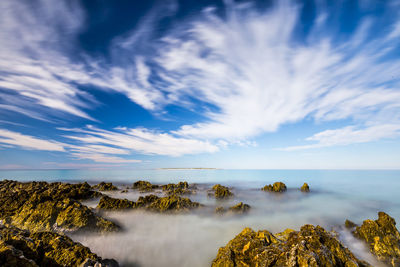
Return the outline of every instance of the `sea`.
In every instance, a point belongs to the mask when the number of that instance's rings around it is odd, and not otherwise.
[[[218,248],[225,245],[246,227],[256,230],[267,230],[274,233],[283,231],[287,228],[298,230],[304,224],[320,225],[329,231],[333,230],[337,232],[341,241],[357,256],[376,266],[381,266],[369,252],[365,244],[353,238],[349,231],[343,227],[346,218],[360,225],[365,219],[376,219],[378,211],[384,211],[400,223],[400,170],[237,170],[215,169],[172,169],[125,170],[0,170],[0,179],[8,179],[22,181],[59,181],[71,183],[85,181],[94,184],[103,181],[112,182],[123,190],[137,180],[146,180],[156,184],[176,183],[183,180],[198,186],[197,194],[187,196],[192,200],[204,204],[205,208],[186,214],[156,214],[139,211],[121,212],[107,212],[102,215],[119,223],[125,229],[119,233],[101,235],[97,234],[70,235],[74,240],[83,244],[103,258],[114,258],[123,266],[209,266],[217,254]],[[214,211],[217,206],[228,207],[240,202],[251,205],[250,213],[240,216],[231,214],[217,215]],[[230,187],[235,196],[224,202],[208,196],[209,190],[216,183]],[[278,181],[284,182],[288,189],[286,193],[278,194],[261,191],[261,187]],[[109,196],[129,199],[135,201],[142,194],[131,189],[126,193],[108,191]],[[303,193],[298,189],[306,182],[310,187],[310,193]],[[83,202],[94,209],[97,205],[98,199]]]

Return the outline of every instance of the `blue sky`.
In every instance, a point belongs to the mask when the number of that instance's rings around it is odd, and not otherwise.
[[[0,5],[0,168],[131,168],[198,167],[281,169],[400,169],[400,1],[192,1],[104,1],[1,0]]]

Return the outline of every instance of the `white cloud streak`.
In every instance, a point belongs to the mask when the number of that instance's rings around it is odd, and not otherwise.
[[[64,148],[62,143],[54,141],[41,139],[36,137],[31,136],[3,129],[0,129],[0,146],[6,145],[10,145],[21,148],[30,150],[34,150],[53,151],[65,152]]]

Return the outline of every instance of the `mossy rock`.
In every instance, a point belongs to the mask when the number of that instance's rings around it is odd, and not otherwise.
[[[345,227],[349,229],[351,229],[357,226],[355,223],[347,219],[346,219],[345,223]]]
[[[166,185],[164,185],[162,186],[162,190],[168,194],[166,195],[185,195],[194,194],[195,192],[193,186],[191,189],[190,187],[188,183],[189,182],[183,181],[185,182],[180,182],[176,184],[171,183]]]
[[[215,198],[220,199],[224,199],[229,198],[233,196],[233,194],[229,189],[228,187],[223,186],[219,184],[217,184],[213,186],[212,189],[214,192],[214,194]]]
[[[217,208],[216,206],[215,212],[216,214],[220,214],[221,215],[225,213],[226,211],[224,207],[220,206],[218,206]]]
[[[0,244],[0,266],[52,266],[56,267],[67,266],[78,266],[88,260],[88,259],[94,263],[92,266],[98,265],[112,267],[119,266],[115,260],[104,260],[100,257],[90,251],[90,249],[74,241],[67,236],[58,234],[53,232],[39,232],[33,233],[14,227],[7,227],[0,225],[0,233],[1,237]]]
[[[117,210],[132,209],[135,207],[135,203],[136,202],[125,199],[120,199],[112,198],[108,196],[103,196],[100,200],[97,206],[97,209],[110,210]]]
[[[147,181],[143,181],[141,180],[134,183],[133,184],[132,188],[141,192],[150,192],[159,187],[158,185],[154,185]]]
[[[229,242],[226,246],[219,249],[217,256],[212,263],[212,267],[243,266],[300,266],[302,267],[311,266],[315,267],[320,266],[332,267],[337,266],[369,266],[368,263],[359,260],[330,233],[326,231],[320,226],[305,225],[298,231],[294,231],[290,229],[275,235],[270,232],[265,230],[256,232],[249,228],[245,228],[242,232]]]
[[[272,185],[270,184],[263,187],[262,190],[264,191],[268,191],[272,192],[281,193],[287,191],[287,189],[286,185],[282,182],[276,182]]]
[[[378,212],[378,220],[365,220],[362,225],[357,227],[353,233],[356,237],[360,239],[365,241],[368,245],[371,252],[376,256],[378,260],[382,261],[391,266],[400,266],[400,234],[396,227],[396,223],[394,219],[387,214],[383,212]]]
[[[239,203],[233,206],[228,209],[229,211],[234,213],[241,214],[247,213],[251,208],[250,205],[246,204],[245,204],[242,202]]]
[[[301,191],[306,193],[310,192],[310,189],[308,184],[306,183],[304,183],[301,187],[300,189]]]
[[[93,188],[100,191],[114,191],[119,189],[111,183],[102,182],[98,184],[93,186],[92,188]]]
[[[189,211],[193,209],[196,209],[202,206],[201,204],[196,202],[192,202],[189,198],[186,198],[175,195],[170,195],[172,196],[158,198],[145,207],[147,210],[164,213],[167,212],[185,212]]]

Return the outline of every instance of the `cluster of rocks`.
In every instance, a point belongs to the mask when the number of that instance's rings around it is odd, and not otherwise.
[[[337,234],[334,232],[329,232],[319,226],[307,225],[303,225],[298,232],[288,228],[283,232],[275,234],[265,230],[256,232],[249,228],[246,228],[225,246],[220,248],[216,257],[211,264],[215,267],[258,266],[348,266],[372,266],[368,263],[359,259],[337,239]],[[359,226],[347,220],[345,226],[353,229],[352,234],[357,238],[364,241],[369,246],[371,253],[375,255],[378,260],[393,267],[400,266],[400,234],[396,227],[395,220],[384,212],[379,212],[377,220],[365,220],[361,226]]]
[[[261,190],[266,191],[278,193],[286,192],[287,190],[287,186],[282,182],[274,182],[276,183],[266,185],[262,188],[261,189]],[[310,192],[309,184],[305,183],[301,186],[300,191],[305,192]]]
[[[140,209],[150,211],[163,213],[172,212],[186,212],[198,208],[202,206],[200,203],[192,201],[188,198],[181,197],[177,195],[172,195],[164,197],[160,197],[155,195],[149,195],[145,196],[140,196],[136,202],[125,199],[118,199],[105,196],[101,198],[97,208],[104,210],[119,210]]]
[[[190,187],[188,183],[185,180],[184,182],[180,182],[177,184],[169,183],[171,184],[164,185],[162,186],[162,190],[168,194],[166,195],[182,195],[186,194],[187,195],[194,194],[196,189],[194,186]]]
[[[93,190],[94,189],[101,191],[113,191],[118,190],[118,187],[115,186],[111,183],[102,182],[98,184],[93,186]]]
[[[134,183],[132,188],[136,190],[138,190],[143,193],[146,192],[151,192],[155,189],[159,188],[159,186],[158,185],[154,185],[147,181],[146,181],[141,180]]]
[[[233,213],[236,214],[244,214],[248,212],[251,208],[250,205],[246,204],[242,203],[244,202],[239,202],[239,203],[226,209],[224,207],[220,206],[219,206],[215,209],[215,213],[219,214],[223,214],[227,212]]]
[[[225,199],[229,198],[233,196],[233,194],[229,189],[228,187],[222,186],[221,184],[217,184],[212,187],[212,192],[208,194],[211,196],[213,195],[216,199]]]

